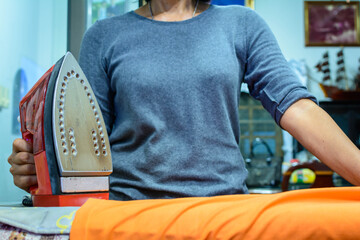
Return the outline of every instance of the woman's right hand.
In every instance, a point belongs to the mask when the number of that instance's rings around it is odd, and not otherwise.
[[[23,139],[15,139],[13,143],[13,149],[12,154],[8,157],[8,161],[11,166],[10,172],[13,176],[14,184],[18,187],[28,192],[29,192],[30,187],[36,185],[37,183],[36,171],[35,166],[32,145],[28,143]]]

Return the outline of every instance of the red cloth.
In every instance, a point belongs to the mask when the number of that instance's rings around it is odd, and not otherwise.
[[[271,239],[360,239],[360,187],[348,187],[346,188],[329,188],[298,190],[268,195],[235,195],[212,197],[184,198],[167,200],[161,199],[156,200],[116,201],[89,199],[76,213],[70,234],[70,239],[154,239],[244,239],[248,240]]]

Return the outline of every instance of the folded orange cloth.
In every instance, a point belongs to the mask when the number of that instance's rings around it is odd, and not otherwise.
[[[70,239],[92,239],[96,240],[113,239],[198,239],[244,239],[248,240],[257,239],[317,239],[360,239],[360,187],[347,187],[345,188],[326,188],[299,190],[267,195],[231,195],[227,196],[148,200],[122,201],[115,201],[90,199],[77,211],[70,234]]]

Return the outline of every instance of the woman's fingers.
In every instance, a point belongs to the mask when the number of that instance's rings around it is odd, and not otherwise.
[[[29,164],[17,165],[15,164],[11,166],[10,170],[11,174],[15,176],[16,175],[35,175],[36,173],[36,169],[34,164]]]
[[[19,139],[15,139],[13,143],[13,155],[14,153],[23,152],[27,152],[32,153],[33,149],[31,144],[27,142],[23,139],[17,138]]]
[[[12,154],[8,157],[8,161],[11,166],[10,172],[13,176],[14,184],[18,187],[26,191],[29,191],[29,188],[37,184],[36,170],[34,160],[32,145],[22,139],[16,139],[13,143],[13,149]]]
[[[14,164],[17,165],[30,164],[34,164],[34,157],[32,153],[26,152],[19,152],[15,154],[12,154],[8,159],[9,164],[14,165]]]
[[[29,188],[37,184],[37,180],[36,175],[14,175],[14,184],[18,187],[28,192],[29,192]]]

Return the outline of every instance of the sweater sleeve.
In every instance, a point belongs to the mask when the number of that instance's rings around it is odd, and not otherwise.
[[[110,81],[106,71],[106,66],[103,56],[102,58],[103,49],[103,45],[102,40],[104,35],[102,27],[100,22],[96,22],[92,27],[87,30],[83,38],[80,51],[79,63],[89,82],[95,95],[103,116],[107,130],[108,134],[110,135],[114,119],[113,102],[113,92],[111,88]]]
[[[248,85],[250,93],[255,99],[260,100],[265,109],[270,113],[275,120],[278,125],[281,118],[285,111],[294,103],[300,99],[307,98],[317,102],[316,98],[311,94],[307,90],[293,72],[285,59],[271,30],[262,18],[253,11],[247,11],[246,22],[249,23],[246,27],[246,43],[247,49],[246,64],[244,80]]]

